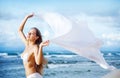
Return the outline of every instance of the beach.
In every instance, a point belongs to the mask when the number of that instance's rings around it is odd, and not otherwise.
[[[49,55],[45,55],[45,56],[48,60],[48,67],[44,69],[44,74],[43,78],[100,78],[104,76],[105,75],[111,71],[102,68],[97,64],[94,62],[85,58],[68,52],[69,53],[57,53],[59,54],[55,53],[55,54],[53,53]],[[13,55],[13,52],[12,54],[2,53],[0,55],[0,66],[1,64],[0,69],[1,69],[0,71],[1,75],[0,73],[0,78],[25,78],[25,73],[24,68],[22,63],[22,59],[21,59],[19,54]],[[118,52],[115,52],[111,53],[104,53],[104,56],[106,60],[109,64],[114,66],[119,69],[120,67],[120,57],[119,59],[120,53]]]

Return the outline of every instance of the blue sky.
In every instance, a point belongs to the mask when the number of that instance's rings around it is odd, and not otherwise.
[[[44,11],[49,12],[53,11],[56,12],[61,13],[65,15],[79,20],[82,19],[86,19],[88,22],[90,28],[94,33],[97,36],[104,41],[105,41],[104,48],[106,48],[110,50],[120,50],[120,20],[120,1],[118,0],[0,0],[0,40],[0,48],[2,51],[5,50],[13,49],[14,50],[20,50],[23,45],[23,44],[20,39],[17,32],[18,27],[25,15],[31,13],[31,12],[40,13]],[[34,21],[37,19],[34,18],[26,24],[25,32],[27,32],[30,27],[33,27],[30,25],[45,25],[45,23],[40,22],[36,21],[38,22]],[[33,20],[34,22],[32,23]],[[110,48],[112,47],[113,49]]]

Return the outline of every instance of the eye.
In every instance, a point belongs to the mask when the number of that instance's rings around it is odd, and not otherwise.
[[[28,33],[28,35],[31,35],[31,33]]]
[[[36,35],[36,33],[33,33],[29,32],[28,35]]]

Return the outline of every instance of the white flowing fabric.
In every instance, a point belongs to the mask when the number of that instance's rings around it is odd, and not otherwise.
[[[53,38],[52,37],[51,42],[55,43],[65,48],[66,49],[70,50],[75,53],[79,55],[89,59],[96,62],[98,64],[105,69],[107,69],[112,70],[116,68],[112,66],[110,66],[108,65],[99,49],[100,49],[102,42],[94,36],[92,32],[91,32],[87,26],[87,24],[84,20],[83,22],[72,21],[69,19],[57,13],[46,13],[42,14],[42,19],[44,19],[49,25],[55,34]]]

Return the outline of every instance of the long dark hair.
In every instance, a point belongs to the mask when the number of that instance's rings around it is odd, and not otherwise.
[[[40,37],[35,41],[36,42],[34,43],[39,45],[42,41],[42,37],[41,33],[38,28],[34,27],[30,29],[35,29],[36,31],[36,36]]]
[[[43,59],[42,64],[38,65],[36,65],[36,68],[37,72],[41,74],[42,76],[43,74],[43,70],[44,66],[43,65],[47,64],[47,60],[43,57]],[[39,45],[42,41],[42,37],[41,33],[38,28],[34,27],[30,29],[35,29],[36,31],[36,36],[40,37],[35,41],[35,44]]]

